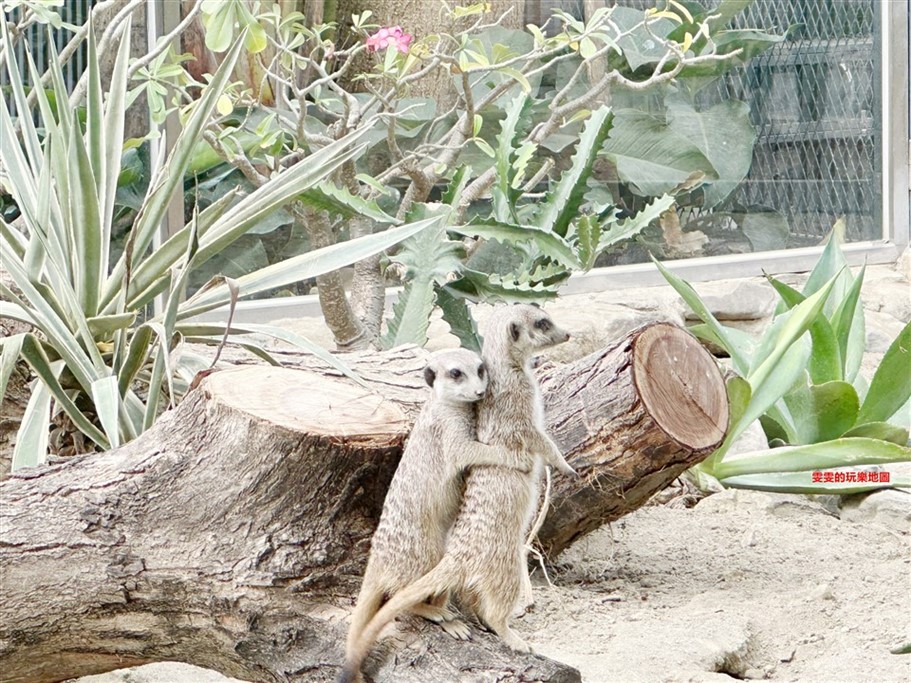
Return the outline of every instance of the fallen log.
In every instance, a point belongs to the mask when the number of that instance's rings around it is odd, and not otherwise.
[[[0,678],[12,682],[55,681],[153,661],[178,660],[217,670],[236,678],[259,681],[331,681],[343,659],[344,621],[358,587],[373,529],[410,425],[426,393],[420,372],[427,354],[414,348],[353,356],[350,361],[369,388],[324,369],[247,366],[213,373],[142,437],[109,453],[18,473],[0,484]],[[675,325],[658,324],[639,329],[617,344],[566,366],[540,368],[549,430],[582,477],[572,480],[556,475],[551,509],[539,537],[552,557],[582,535],[634,509],[711,451],[722,439],[728,415],[723,382],[711,356],[691,337]],[[577,681],[578,671],[534,655],[516,656],[490,636],[477,634],[471,644],[453,641],[430,626],[409,630],[411,643],[371,665],[376,681],[459,680],[467,675],[506,681]]]

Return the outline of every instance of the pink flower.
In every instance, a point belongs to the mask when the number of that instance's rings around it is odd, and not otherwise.
[[[370,51],[384,50],[388,47],[394,46],[400,52],[407,53],[414,38],[411,34],[404,33],[400,26],[381,28],[375,33],[367,38],[366,45]]]

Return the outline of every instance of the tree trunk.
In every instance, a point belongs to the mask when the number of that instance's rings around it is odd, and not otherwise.
[[[255,681],[332,681],[343,658],[344,616],[352,605],[384,496],[414,416],[426,394],[421,375],[426,353],[409,347],[387,352],[352,355],[350,361],[369,389],[314,365],[295,369],[255,366],[239,367],[206,376],[181,404],[135,441],[105,454],[18,473],[0,484],[0,656],[4,681],[53,681],[158,660],[179,660]],[[582,477],[572,481],[556,475],[552,508],[541,534],[542,544],[554,554],[588,531],[635,508],[712,450],[722,437],[728,414],[722,379],[709,354],[681,328],[659,323],[636,331],[616,345],[566,366],[541,369],[548,427]],[[501,681],[579,681],[576,670],[541,657],[513,655],[491,636],[476,634],[472,643],[455,642],[432,627],[421,626],[408,645],[372,663],[376,681],[460,680],[466,670]]]

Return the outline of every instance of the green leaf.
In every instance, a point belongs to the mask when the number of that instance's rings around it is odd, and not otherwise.
[[[808,366],[810,377],[814,384],[820,384],[830,381],[844,379],[842,357],[836,335],[831,324],[824,316],[820,315],[811,325],[809,329],[813,345],[813,349]],[[786,309],[792,308],[805,300],[804,296],[786,284],[766,274],[767,279],[780,296]]]
[[[120,396],[118,388],[118,378],[112,375],[95,381],[91,387],[91,395],[96,413],[109,440],[111,448],[116,448],[121,444],[118,420],[118,415],[120,411]]]
[[[378,253],[425,229],[437,225],[441,218],[434,217],[347,241],[290,258],[236,279],[242,296],[247,296],[333,271]],[[231,299],[226,285],[220,285],[203,292],[197,293],[181,306],[178,313],[178,319],[183,320],[226,304]]]
[[[286,342],[309,352],[330,366],[363,386],[367,387],[363,380],[347,365],[317,344],[303,336],[278,326],[261,324],[233,324],[227,329],[229,343],[233,343],[252,351],[253,346],[263,353],[266,353],[249,340],[243,340],[242,335],[254,334],[265,335]],[[184,322],[177,325],[175,330],[187,338],[205,339],[207,343],[221,339],[227,330],[224,324]],[[279,364],[270,356],[256,353],[272,364]]]
[[[780,493],[846,495],[868,492],[881,489],[894,488],[911,485],[911,481],[895,479],[887,483],[860,483],[856,482],[834,483],[813,483],[811,471],[770,473],[727,477],[719,481],[727,488],[737,488]]]
[[[751,358],[756,345],[756,340],[754,336],[736,328],[724,326],[725,334],[728,342],[738,349],[741,355],[747,359]],[[714,344],[724,349],[724,343],[721,342],[709,326],[704,323],[701,323],[689,326],[688,325],[687,330],[701,340]]]
[[[611,14],[611,18],[619,27],[623,36],[617,43],[622,49],[630,70],[635,71],[645,64],[656,63],[665,55],[665,49],[651,36],[666,37],[675,27],[675,23],[667,19],[662,18],[650,21],[647,29],[641,25],[645,16],[642,10],[619,6],[615,6]]]
[[[150,352],[152,340],[152,331],[147,325],[142,325],[131,335],[128,349],[122,365],[118,370],[119,383],[118,388],[120,395],[125,395],[138,374],[146,364]]]
[[[771,211],[763,212],[749,212],[743,217],[741,229],[750,242],[753,252],[771,251],[785,248],[789,231],[788,221],[781,213]]]
[[[105,449],[109,448],[109,443],[106,437],[81,411],[60,384],[57,379],[62,369],[62,365],[58,368],[59,361],[50,362],[41,344],[34,335],[28,333],[24,338],[21,350],[21,355],[39,378],[41,385],[46,386],[53,398],[64,410],[78,429],[100,446]]]
[[[911,461],[911,448],[880,440],[860,437],[850,437],[808,445],[783,447],[751,454],[740,454],[737,459],[720,463],[716,468],[716,473],[719,479],[750,474],[759,474],[777,472],[791,472],[821,470],[830,468],[903,462]]]
[[[494,216],[500,221],[516,221],[514,209],[515,192],[512,188],[512,182],[516,172],[512,164],[521,129],[520,122],[529,109],[529,98],[524,95],[518,95],[510,101],[506,109],[506,115],[500,122],[501,129],[496,139],[497,145],[496,158],[496,182],[495,189],[492,193],[494,209]]]
[[[205,38],[206,47],[214,52],[223,52],[228,49],[234,37],[236,19],[237,0],[228,0],[228,2],[221,2],[216,10],[207,17],[204,12]]]
[[[137,313],[132,312],[113,315],[98,316],[87,319],[88,326],[94,338],[107,338],[118,330],[124,329],[130,327],[135,321],[137,317]]]
[[[538,283],[532,284],[529,280],[529,276],[526,272],[523,279],[516,280],[513,276],[504,277],[496,274],[490,274],[463,267],[460,273],[462,277],[448,284],[447,289],[456,296],[462,296],[474,301],[482,300],[489,303],[538,303],[556,298],[557,294],[554,287]]]
[[[857,318],[858,303],[865,272],[865,265],[854,279],[831,318],[831,325],[838,343],[841,358],[846,360],[844,371],[847,372],[848,368],[847,362],[850,355],[856,354],[857,350],[852,348],[852,327],[856,324],[863,324],[863,315],[861,310],[861,318]],[[860,342],[860,355],[862,356],[865,340],[861,335]]]
[[[23,80],[19,75],[23,73],[16,57],[16,50],[10,37],[5,16],[0,16],[0,29],[5,57],[8,63],[7,71],[8,77],[7,81],[11,87],[16,109],[19,114],[17,122],[22,132],[23,146],[29,160],[32,175],[38,175],[43,159],[40,142],[34,123],[31,116],[23,113],[32,111],[28,105]]]
[[[403,242],[399,252],[392,259],[407,268],[405,284],[393,307],[393,316],[388,322],[388,329],[382,340],[385,348],[391,348],[412,342],[422,347],[427,341],[426,334],[436,299],[435,286],[444,284],[451,273],[458,272],[461,267],[460,255],[462,250],[461,244],[447,239],[443,226],[439,224],[436,229],[425,230]]]
[[[321,210],[326,210],[346,218],[362,216],[383,224],[401,224],[399,220],[383,211],[374,200],[368,200],[354,194],[330,181],[325,181],[317,186],[304,191],[299,198],[303,203]],[[308,160],[302,163],[308,165]]]
[[[801,341],[790,345],[778,361],[774,372],[761,385],[750,381],[752,393],[750,403],[738,426],[730,430],[720,450],[724,453],[747,426],[771,409],[800,379],[804,372],[810,353],[810,345]],[[787,420],[777,420],[785,428],[790,426]]]
[[[909,438],[909,429],[899,426],[884,422],[873,422],[859,425],[844,433],[844,437],[867,437],[887,441],[901,445],[907,445]]]
[[[706,208],[717,206],[742,182],[751,166],[756,133],[750,122],[749,106],[744,102],[733,100],[724,101],[703,111],[698,111],[687,101],[676,98],[667,105],[668,128],[681,138],[694,144],[709,162],[717,175],[704,189],[704,204]],[[784,247],[783,242],[779,242],[775,248]],[[765,214],[748,214],[748,217]]]
[[[48,449],[51,401],[52,395],[47,385],[38,380],[34,385],[23,415],[22,421],[18,430],[11,465],[11,471],[15,472],[25,467],[34,467],[45,463],[47,459]],[[57,361],[51,371],[57,374],[63,369],[63,362]]]
[[[635,215],[616,222],[608,229],[601,233],[600,250],[603,251],[611,246],[635,236],[648,226],[651,222],[659,218],[661,214],[670,209],[675,203],[675,198],[667,194],[654,199]]]
[[[616,167],[621,180],[632,185],[635,191],[642,196],[659,196],[670,192],[697,172],[703,172],[708,181],[717,178],[715,170],[703,153],[692,141],[682,137],[662,121],[644,112],[631,109],[621,109],[616,111],[613,128],[610,137],[604,145],[603,153]]]
[[[365,126],[326,146],[245,197],[214,223],[200,240],[200,248],[192,264],[197,267],[234,242],[260,220],[307,189],[322,181],[348,161],[362,154],[368,143],[358,142],[373,126]],[[336,200],[341,194],[335,194]]]
[[[562,237],[566,236],[570,225],[577,216],[587,188],[586,183],[591,175],[593,164],[613,125],[614,116],[610,109],[603,107],[593,112],[586,122],[577,144],[569,168],[564,171],[555,187],[547,193],[543,208],[536,220],[536,226],[551,231]]]
[[[726,391],[729,403],[729,420],[728,431],[732,431],[740,425],[747,410],[752,396],[752,390],[748,382],[740,377],[732,377],[726,383]]]
[[[475,321],[467,304],[466,299],[453,295],[445,286],[441,287],[436,288],[436,302],[442,312],[442,318],[449,325],[451,333],[459,339],[461,347],[481,353],[482,341]]]
[[[758,366],[751,370],[747,377],[753,387],[760,386],[771,373],[776,370],[776,365],[791,345],[806,332],[822,313],[826,301],[838,277],[837,274],[820,290],[793,308],[787,315],[776,336],[772,338],[773,345],[768,355],[764,357],[761,352],[757,352],[757,356],[754,360],[754,365],[758,362]]]
[[[593,267],[599,253],[600,239],[602,228],[597,216],[584,214],[580,216],[575,226],[576,230],[578,256],[580,261],[582,270],[587,271]]]
[[[731,358],[738,373],[746,375],[750,365],[749,358],[744,354],[744,350],[731,339],[726,328],[719,323],[702,301],[698,294],[691,285],[672,273],[652,255],[652,260],[663,276],[694,312],[710,329],[716,340],[725,350]]]
[[[194,108],[163,167],[158,169],[150,185],[148,193],[143,202],[143,209],[130,231],[127,248],[107,279],[101,304],[105,308],[121,291],[126,270],[126,258],[132,258],[131,269],[136,267],[157,234],[174,193],[183,187],[185,172],[192,157],[197,143],[216,106],[218,99],[225,89],[243,45],[239,40],[227,54],[199,99],[195,104]]]
[[[800,445],[830,440],[840,437],[855,424],[859,408],[859,400],[853,385],[842,381],[831,381],[823,384],[799,386],[784,397],[794,422]]]
[[[131,45],[131,20],[127,18],[107,88],[107,95],[104,113],[104,164],[105,172],[100,184],[100,208],[103,227],[102,240],[103,251],[102,274],[106,275],[110,267],[110,251],[112,226],[115,208],[115,202],[123,155],[124,131],[127,107],[128,73]]]
[[[844,240],[845,230],[845,220],[842,216],[835,224],[829,233],[827,243],[820,258],[811,272],[804,286],[803,292],[804,296],[808,296],[816,292],[835,276],[847,268],[847,264],[839,243]]]
[[[154,332],[158,339],[157,347],[158,351],[154,358],[148,390],[148,395],[142,427],[143,432],[151,427],[158,413],[158,407],[162,388],[166,380],[169,390],[169,401],[172,408],[176,400],[174,393],[173,380],[171,372],[170,352],[171,336],[165,326],[157,322],[149,322],[144,324]]]
[[[461,200],[462,194],[471,177],[471,167],[463,165],[454,171],[453,176],[446,188],[441,195],[441,202],[446,205],[452,207],[457,207]]]
[[[0,404],[2,406],[8,381],[18,362],[24,337],[24,333],[20,333],[6,338],[0,339]]]
[[[582,265],[569,243],[557,233],[548,231],[535,226],[519,225],[499,222],[488,219],[478,219],[466,225],[452,226],[447,229],[464,235],[496,240],[505,243],[532,243],[545,255],[572,269],[578,269]]]
[[[859,424],[870,422],[888,421],[911,397],[911,322],[908,322],[888,349],[874,375],[857,420]]]

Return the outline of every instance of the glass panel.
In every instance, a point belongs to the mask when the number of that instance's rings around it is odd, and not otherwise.
[[[882,239],[880,144],[881,119],[879,3],[874,0],[755,0],[729,23],[732,29],[756,28],[786,36],[785,40],[758,54],[747,65],[731,70],[693,95],[699,83],[679,83],[700,113],[722,103],[741,101],[749,107],[749,120],[756,133],[749,173],[723,202],[709,209],[709,196],[699,190],[678,198],[680,223],[684,233],[699,230],[709,238],[701,253],[680,253],[675,256],[708,255],[815,245],[822,240],[839,217],[845,216],[847,241]],[[675,96],[670,88],[655,98],[627,92],[610,104],[646,110],[663,122],[670,116],[669,104]],[[644,260],[644,250],[632,246],[603,259],[599,266]],[[616,5],[641,10],[664,6],[663,0],[617,0]],[[586,4],[579,0],[552,3],[582,19]],[[644,241],[660,240],[660,234],[645,234]],[[744,140],[730,139],[735,147]]]

